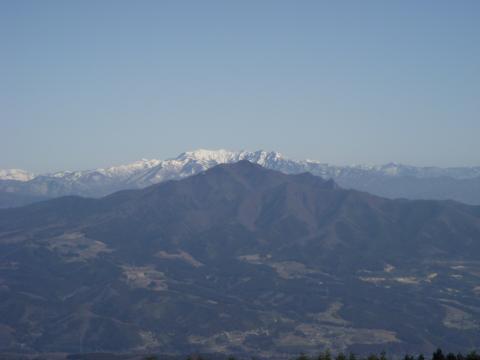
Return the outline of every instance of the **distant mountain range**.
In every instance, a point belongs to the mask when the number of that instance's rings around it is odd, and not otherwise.
[[[480,349],[480,208],[449,201],[391,200],[356,191],[339,188],[335,182],[308,174],[288,175],[245,161],[221,165],[182,180],[165,182],[142,189],[121,191],[100,199],[69,196],[12,209],[0,209],[0,352],[87,352],[108,351],[176,353],[203,352],[240,354],[262,358],[279,359],[303,352],[315,352],[328,348],[335,352],[350,351],[360,354],[384,350],[391,354],[430,353],[438,346],[453,352]],[[161,169],[152,172],[142,171],[137,174],[147,184]],[[277,163],[278,159],[259,154],[258,163]],[[182,166],[186,175],[197,172],[197,161],[189,168]]]
[[[393,163],[379,166],[335,166],[310,160],[298,161],[287,159],[277,152],[255,151],[198,150],[184,153],[173,159],[163,160],[141,160],[131,164],[84,171],[67,171],[50,174],[34,175],[22,170],[0,170],[0,207],[9,207],[23,205],[40,200],[67,195],[77,195],[93,197],[99,197],[124,189],[138,189],[167,180],[180,179],[193,175],[219,164],[230,163],[245,160],[261,165],[267,168],[290,174],[309,172],[327,179],[333,179],[342,187],[355,189],[390,198],[425,199],[451,199],[470,204],[480,204],[480,167],[468,167],[448,168],[407,166]]]

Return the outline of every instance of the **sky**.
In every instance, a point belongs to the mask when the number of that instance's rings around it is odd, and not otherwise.
[[[130,162],[143,158],[171,158],[184,151],[200,148],[241,150],[276,150],[293,159],[309,158],[340,165],[361,163],[372,164],[395,162],[417,165],[455,166],[480,165],[480,1],[409,0],[395,1],[244,0],[240,1],[179,0],[143,1],[102,0],[66,1],[0,0],[0,168],[21,168],[36,172],[92,168]]]

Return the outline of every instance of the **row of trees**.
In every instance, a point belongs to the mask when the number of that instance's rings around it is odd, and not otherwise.
[[[310,356],[303,354],[295,358],[294,360],[389,360],[385,352],[378,354],[372,354],[368,356],[356,356],[355,354],[351,353],[347,355],[342,353],[333,356],[328,350],[321,353],[317,356]],[[450,353],[444,354],[441,349],[437,349],[429,358],[421,354],[416,356],[406,354],[403,358],[403,360],[480,360],[480,355],[473,351],[467,354],[457,353],[458,354]],[[209,360],[199,355],[198,355],[188,356],[187,360]],[[144,359],[147,360],[161,360],[155,356],[149,356]],[[230,356],[227,360],[237,360],[237,358]]]
[[[315,357],[308,356],[303,354],[297,357],[296,360],[389,360],[385,352],[379,354],[372,354],[368,356],[364,357],[359,357],[352,353],[347,355],[340,353],[333,357],[329,351],[326,351]],[[422,354],[415,356],[407,354],[403,358],[403,360],[480,360],[480,355],[473,351],[467,354],[457,353],[458,354],[450,353],[444,354],[441,349],[437,349],[430,357],[426,357]]]

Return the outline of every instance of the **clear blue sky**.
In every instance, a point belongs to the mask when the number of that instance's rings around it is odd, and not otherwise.
[[[418,165],[480,165],[480,1],[407,0],[395,1],[305,1],[246,1],[119,1],[7,0],[0,2],[0,168],[19,167],[38,172],[62,169],[80,169],[122,163],[144,157],[167,158],[186,150],[199,148],[256,149],[277,150],[292,158],[311,158],[336,164],[400,162]]]

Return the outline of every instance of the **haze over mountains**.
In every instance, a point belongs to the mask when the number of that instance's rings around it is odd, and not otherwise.
[[[255,151],[198,150],[184,153],[173,159],[163,160],[141,160],[131,164],[84,171],[67,171],[50,174],[34,175],[22,170],[0,170],[0,207],[20,206],[40,200],[67,195],[77,195],[93,197],[103,196],[124,189],[137,189],[168,180],[185,178],[219,164],[235,162],[245,160],[289,174],[309,172],[327,179],[333,179],[342,187],[360,190],[390,198],[425,199],[451,199],[470,204],[480,204],[480,167],[466,167],[448,168],[407,166],[393,163],[379,166],[335,166],[310,160],[298,161],[285,158],[277,152]]]
[[[329,348],[334,351],[349,350],[359,353],[384,350],[394,353],[431,352],[437,345],[455,352],[480,346],[480,208],[448,201],[389,200],[358,191],[339,188],[335,183],[309,174],[288,175],[245,161],[217,166],[179,181],[169,181],[139,190],[121,191],[100,199],[65,197],[18,208],[0,210],[0,351],[155,351],[167,353],[185,353],[196,351],[245,354],[279,359],[293,353]]]

